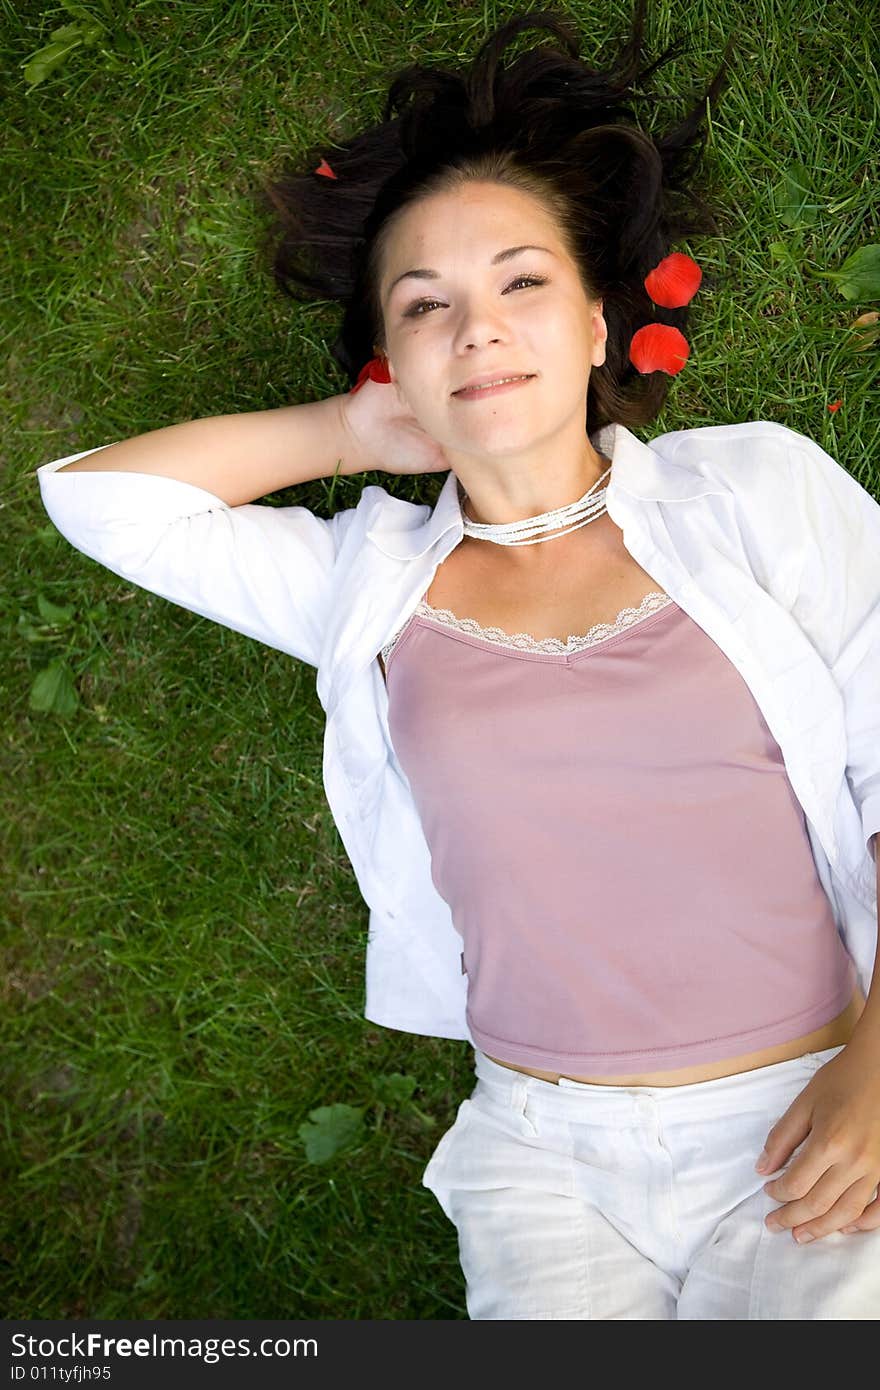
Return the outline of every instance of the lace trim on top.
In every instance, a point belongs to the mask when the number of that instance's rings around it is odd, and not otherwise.
[[[612,623],[597,623],[584,635],[569,636],[566,640],[554,637],[539,639],[525,633],[510,634],[497,627],[483,627],[474,618],[459,618],[448,609],[434,608],[423,599],[398,632],[380,651],[386,667],[391,653],[405,630],[416,616],[426,617],[462,632],[485,639],[497,645],[511,649],[550,654],[570,654],[601,642],[631,626],[650,614],[671,604],[675,601],[663,591],[652,591],[646,595],[637,607],[624,607]]]

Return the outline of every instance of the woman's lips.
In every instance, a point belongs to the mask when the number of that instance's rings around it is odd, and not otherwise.
[[[488,397],[520,387],[535,379],[533,374],[523,379],[517,380],[500,385],[469,389],[453,393],[454,398],[462,400],[472,400],[484,397]]]

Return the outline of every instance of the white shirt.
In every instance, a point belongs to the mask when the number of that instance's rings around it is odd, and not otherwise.
[[[42,465],[37,471],[44,505],[56,528],[81,552],[139,586],[316,667],[317,693],[326,714],[322,771],[327,799],[369,911],[364,1018],[415,1034],[472,1040],[465,1018],[467,978],[462,969],[462,939],[432,881],[430,854],[409,786],[388,734],[387,691],[376,656],[413,612],[439,566],[464,536],[456,475],[450,470],[434,508],[391,497],[382,486],[366,486],[357,504],[324,521],[302,506],[276,507],[254,503],[234,507],[199,487],[156,475],[88,471],[57,475],[56,470],[97,450],[91,449]],[[613,461],[605,502],[631,556],[722,650],[744,678],[782,751],[788,775],[804,814],[817,871],[866,997],[870,988],[877,937],[876,867],[870,838],[880,827],[880,504],[814,441],[780,424],[759,421],[670,432],[646,444],[618,423],[592,436],[594,446]]]

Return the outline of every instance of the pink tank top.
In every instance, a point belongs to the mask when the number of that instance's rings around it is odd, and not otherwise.
[[[467,1021],[476,1046],[502,1061],[562,1073],[620,1074],[709,1063],[780,1044],[815,1030],[844,1011],[858,980],[816,871],[802,809],[791,786],[781,753],[746,682],[719,647],[669,596],[658,590],[614,621],[566,642],[504,633],[422,602],[384,650],[392,743],[411,789],[431,854],[432,879],[463,939],[462,968],[467,974]]]

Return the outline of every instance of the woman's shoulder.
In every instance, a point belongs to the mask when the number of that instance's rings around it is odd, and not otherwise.
[[[755,420],[672,431],[652,439],[650,446],[661,458],[715,485],[719,492],[732,494],[746,505],[752,502],[766,508],[783,508],[789,512],[798,495],[808,490],[816,478],[849,492],[856,487],[868,501],[872,500],[851,475],[811,437],[779,422],[763,420]],[[785,518],[776,515],[777,525]]]
[[[788,461],[792,448],[816,447],[808,437],[778,421],[754,420],[671,431],[651,439],[650,448],[683,466],[689,462],[707,472],[737,465],[743,468],[757,465],[770,466]]]

